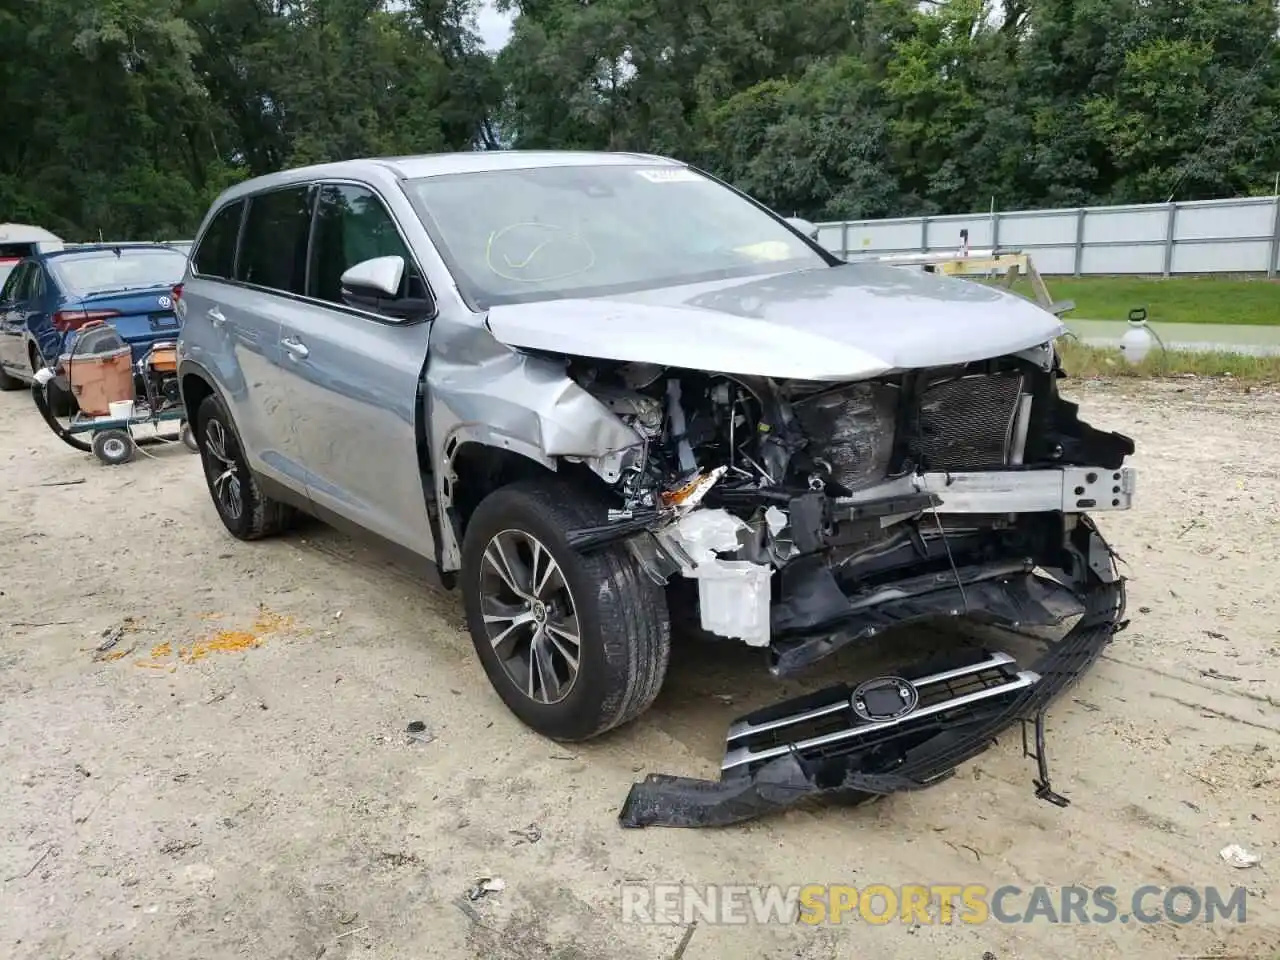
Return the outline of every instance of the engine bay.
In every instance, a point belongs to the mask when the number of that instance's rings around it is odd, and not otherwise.
[[[951,367],[911,371],[865,381],[829,383],[714,374],[653,365],[577,359],[567,361],[568,375],[636,433],[636,444],[584,462],[616,493],[619,503],[605,526],[572,532],[570,540],[579,550],[624,540],[654,578],[666,584],[678,576],[697,581],[700,627],[708,633],[770,648],[776,672],[787,673],[898,622],[926,616],[970,614],[1023,623],[1056,624],[1078,610],[1071,586],[1089,560],[1068,550],[1071,530],[1084,510],[1126,509],[1132,493],[1132,472],[1122,464],[1134,450],[1130,438],[1088,427],[1056,389],[1062,374],[1051,346],[1041,351]],[[1060,583],[1032,574],[1040,568],[1063,569]]]

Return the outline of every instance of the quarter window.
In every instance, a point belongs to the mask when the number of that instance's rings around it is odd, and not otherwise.
[[[43,294],[44,286],[41,267],[36,262],[28,262],[22,275],[18,282],[13,294],[15,299],[23,302],[35,299]]]
[[[233,276],[236,248],[245,201],[239,200],[224,207],[215,215],[192,256],[192,266],[196,273],[204,276],[229,279]]]
[[[46,291],[46,286],[43,268],[36,264],[32,264],[29,268],[28,278],[25,287],[24,299],[33,300],[43,297]]]
[[[0,301],[9,302],[18,302],[24,299],[23,290],[27,285],[27,280],[29,276],[29,272],[32,268],[32,264],[19,264],[9,275],[0,294]]]
[[[306,253],[310,219],[311,188],[307,186],[277,190],[251,198],[237,265],[237,279],[260,286],[292,293],[302,293],[305,285]]]
[[[384,256],[402,256],[406,263],[405,282],[401,292],[407,295],[425,296],[425,286],[416,272],[412,258],[391,217],[378,197],[369,189],[357,186],[332,184],[321,187],[311,251],[310,296],[342,305],[341,276],[350,267],[363,261]]]

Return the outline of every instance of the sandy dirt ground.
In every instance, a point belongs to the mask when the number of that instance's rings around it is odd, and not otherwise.
[[[176,444],[114,469],[61,445],[42,425],[25,393],[0,395],[0,636],[0,956],[16,958],[548,958],[683,958],[955,958],[1244,957],[1274,960],[1280,944],[1280,600],[1280,396],[1188,381],[1128,386],[1086,383],[1076,388],[1093,423],[1130,432],[1139,443],[1139,507],[1101,520],[1128,564],[1132,624],[1093,672],[1055,707],[1048,724],[1055,786],[1073,800],[1066,810],[1036,800],[1016,730],[942,785],[857,808],[811,808],[719,832],[620,829],[615,817],[630,784],[650,770],[715,777],[726,723],[745,709],[867,670],[857,657],[842,657],[802,683],[775,684],[746,649],[680,648],[661,699],[640,721],[593,744],[567,748],[532,735],[501,707],[474,659],[457,596],[425,588],[385,558],[318,524],[259,545],[232,541],[214,515],[195,458]],[[1139,885],[1249,887],[1247,923],[879,925],[733,927],[623,924],[618,889],[624,881],[727,883],[1114,885],[1124,897]],[[1218,853],[1235,842],[1263,858],[1253,869],[1232,869]],[[502,877],[506,889],[471,902],[466,894],[479,877]],[[406,737],[410,721],[424,721],[434,741]],[[123,625],[121,641],[99,654],[103,632]],[[880,654],[912,638],[886,637]]]

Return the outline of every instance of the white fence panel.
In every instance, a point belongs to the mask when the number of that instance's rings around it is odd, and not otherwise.
[[[1269,241],[1224,242],[1218,241],[1188,241],[1179,243],[1174,249],[1171,267],[1171,274],[1231,273],[1236,272],[1263,273],[1268,272],[1271,254],[1271,245]]]
[[[849,225],[847,237],[848,247],[851,252],[870,250],[896,252],[921,251],[923,224],[918,218],[904,221],[892,220],[865,222]]]
[[[1176,220],[1176,238],[1179,242],[1199,240],[1229,239],[1246,237],[1267,240],[1271,238],[1274,214],[1273,204],[1254,203],[1249,205],[1217,206],[1184,205],[1179,208]]]
[[[915,252],[944,253],[960,249],[962,230],[968,230],[969,247],[1027,252],[1043,274],[1128,274],[1263,273],[1275,278],[1280,267],[1280,196],[1177,203],[1013,212],[824,223],[819,225],[819,241],[848,260]]]
[[[974,248],[991,248],[995,237],[994,222],[990,216],[958,216],[936,217],[928,219],[928,245],[930,249],[958,249],[961,242],[961,231],[967,229],[969,247]]]
[[[1075,248],[1081,211],[1075,210],[1028,214],[1024,213],[999,215],[1001,244],[1013,247],[1049,245]]]

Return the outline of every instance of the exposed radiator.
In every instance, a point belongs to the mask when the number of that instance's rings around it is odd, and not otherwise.
[[[1020,372],[994,374],[980,374],[944,381],[927,388],[922,394],[910,445],[914,461],[928,471],[958,471],[991,469],[1007,465],[1010,461],[1016,415],[1024,386],[1024,377]]]

